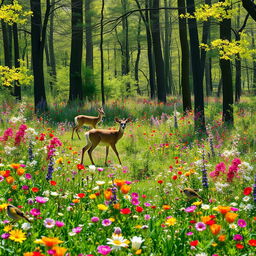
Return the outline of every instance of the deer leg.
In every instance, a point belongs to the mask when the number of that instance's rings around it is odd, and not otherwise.
[[[92,145],[88,151],[88,154],[92,164],[95,165],[95,164],[92,157],[92,151],[96,148],[100,141],[100,140],[96,142],[94,143],[96,144],[92,144]]]
[[[80,127],[76,127],[76,132],[79,139],[80,141],[81,139],[79,135],[78,131]]]
[[[107,165],[107,159],[109,151],[109,146],[106,146],[106,154],[105,161],[105,165]]]
[[[80,164],[83,164],[84,153],[86,152],[91,145],[92,144],[88,144],[84,147],[83,147],[82,151],[81,162]]]
[[[75,132],[76,127],[77,126],[73,127],[72,131],[72,135],[71,138],[73,141],[74,130]]]
[[[114,143],[113,145],[112,143],[111,147],[115,153],[119,161],[120,165],[122,165],[121,161],[119,157],[119,154]]]

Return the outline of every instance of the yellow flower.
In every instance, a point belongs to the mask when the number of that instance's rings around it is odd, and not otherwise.
[[[26,234],[21,230],[16,229],[18,230],[13,230],[9,232],[10,236],[9,239],[13,240],[13,241],[22,243],[25,239],[26,241],[26,236],[25,236]]]
[[[172,217],[168,219],[167,219],[165,223],[166,224],[169,226],[171,226],[175,225],[177,221],[176,218]]]
[[[111,217],[111,218],[108,219],[112,222],[116,221],[115,220],[115,219]]]
[[[91,199],[95,199],[96,197],[96,195],[94,194],[90,194],[89,197]]]
[[[81,201],[78,199],[73,199],[72,202],[75,203],[79,203]]]
[[[12,230],[13,226],[12,225],[9,225],[5,226],[3,230],[6,232],[8,232]]]
[[[140,225],[136,225],[135,228],[140,229],[141,229],[142,226]]]
[[[61,243],[62,243],[64,242],[58,239],[60,238],[41,237],[43,238],[41,239],[35,240],[34,243],[41,244],[42,244],[48,247],[52,247]]]
[[[98,207],[98,209],[103,211],[108,209],[108,206],[107,206],[103,204],[99,204]]]
[[[194,202],[192,205],[198,206],[202,204],[202,201],[196,201],[198,202]]]
[[[140,249],[136,251],[135,254],[136,255],[140,255],[142,253],[142,249]]]
[[[56,164],[62,164],[63,162],[63,158],[61,157],[56,160]]]
[[[1,204],[0,207],[0,212],[4,210],[5,210],[8,205],[9,204],[3,203],[5,204]]]

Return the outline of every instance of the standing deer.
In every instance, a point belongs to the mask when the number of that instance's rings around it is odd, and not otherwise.
[[[93,127],[91,128],[96,128],[96,124],[100,122],[105,114],[103,109],[102,107],[97,109],[99,114],[98,115],[97,117],[91,116],[79,115],[74,118],[75,124],[75,126],[72,131],[72,135],[71,139],[73,139],[74,132],[75,130],[77,134],[79,139],[81,140],[80,135],[79,137],[78,131],[84,124]]]
[[[90,158],[92,164],[95,165],[93,160],[92,157],[92,151],[100,144],[104,145],[106,146],[106,150],[105,165],[107,165],[107,159],[109,150],[109,146],[112,146],[111,147],[115,153],[119,161],[120,165],[122,165],[118,152],[116,148],[116,144],[122,137],[127,123],[131,121],[131,119],[130,118],[121,120],[115,117],[115,121],[120,124],[119,129],[119,130],[94,129],[93,129],[85,133],[87,144],[82,150],[81,164],[83,164],[84,153],[88,150],[88,154]]]

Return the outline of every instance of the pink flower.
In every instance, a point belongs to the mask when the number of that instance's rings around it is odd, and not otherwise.
[[[63,227],[65,225],[64,222],[63,222],[56,220],[55,225],[58,227]]]
[[[109,226],[113,223],[108,219],[104,219],[102,222],[102,225],[105,226]]]
[[[202,222],[198,222],[195,224],[195,228],[198,229],[196,230],[200,232],[206,229],[206,225]]]
[[[91,220],[94,224],[95,223],[99,221],[99,218],[97,217],[92,217]]]
[[[215,170],[220,171],[218,172],[223,172],[224,173],[226,169],[225,163],[224,162],[220,162],[222,163],[217,164],[215,168]]]
[[[110,247],[106,245],[101,245],[97,247],[97,250],[99,254],[106,255],[110,253],[111,251],[111,247]]]
[[[38,196],[35,198],[36,202],[37,202],[42,204],[47,202],[49,199],[45,197],[42,197]]]
[[[55,220],[54,220],[50,218],[46,218],[44,221],[44,226],[47,228],[53,228],[55,225]]]
[[[239,219],[237,223],[238,225],[238,226],[242,227],[246,227],[247,225],[246,221],[243,219]]]
[[[194,212],[197,207],[193,205],[189,207],[188,207],[183,211],[187,212]]]
[[[35,208],[33,208],[30,212],[31,215],[36,216],[40,215],[41,213],[39,209]]]
[[[72,232],[75,233],[80,233],[82,231],[82,227],[76,227],[72,229]]]
[[[243,236],[239,234],[235,234],[237,235],[234,235],[233,240],[238,241],[239,241],[243,240]]]
[[[131,201],[132,204],[135,205],[139,205],[140,203],[138,199],[136,198],[132,198]]]
[[[32,177],[33,176],[29,173],[26,173],[25,176],[26,179],[31,179]]]

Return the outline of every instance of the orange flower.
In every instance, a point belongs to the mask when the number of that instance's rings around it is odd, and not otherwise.
[[[218,238],[218,239],[220,242],[224,242],[226,240],[226,236],[224,235],[220,235]]]
[[[210,231],[211,229],[212,234],[216,235],[219,234],[220,230],[221,232],[221,225],[215,224],[214,224],[210,226]]]
[[[237,214],[232,212],[228,212],[227,214],[226,212],[225,218],[228,223],[233,223],[237,217],[239,215]]]
[[[79,203],[80,201],[80,199],[73,199],[72,202],[75,203]]]
[[[211,217],[209,216],[202,216],[201,218],[203,223],[205,223],[205,224],[209,222],[211,219]]]
[[[6,178],[6,182],[9,184],[12,184],[14,182],[14,178],[11,176],[10,176]]]
[[[56,252],[52,255],[57,256],[64,256],[67,250],[67,248],[55,246],[56,247],[54,247],[51,249],[55,251]]]
[[[118,187],[121,187],[125,184],[125,180],[115,179],[114,182]]]
[[[169,205],[164,205],[161,207],[165,210],[168,210],[172,207]]]
[[[121,189],[120,189],[123,194],[126,194],[130,191],[131,187],[131,186],[125,184],[125,185],[122,186]]]
[[[117,203],[113,205],[114,209],[120,209],[120,205],[121,204]]]
[[[222,214],[224,215],[225,214],[231,210],[231,208],[227,206],[218,206],[217,210]]]
[[[20,176],[22,176],[24,174],[25,170],[24,168],[18,168],[17,170],[17,174]]]
[[[15,190],[17,189],[17,185],[12,185],[12,189]]]
[[[14,163],[10,165],[13,169],[18,169],[20,166],[20,164],[16,164]]]
[[[109,189],[104,191],[104,196],[106,200],[110,200],[112,196],[112,191]]]
[[[42,244],[48,247],[52,247],[61,243],[62,243],[64,242],[58,239],[58,238],[42,237],[42,239],[36,240],[35,243]]]

